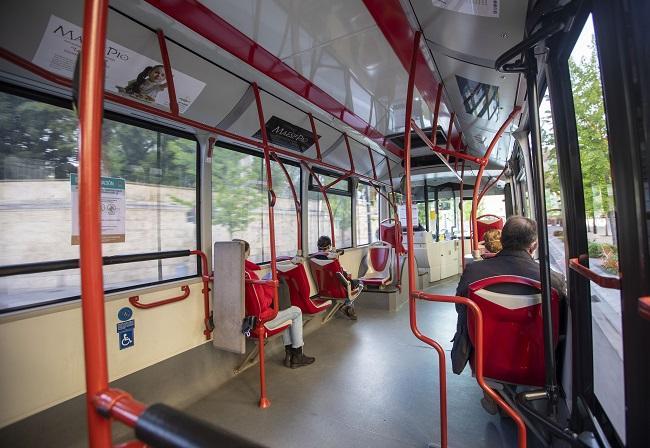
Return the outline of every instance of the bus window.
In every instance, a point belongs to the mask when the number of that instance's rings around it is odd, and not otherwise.
[[[249,242],[251,250],[250,260],[257,263],[269,262],[271,258],[268,231],[268,215],[265,168],[264,160],[261,155],[242,152],[235,150],[218,147],[212,163],[212,198],[213,206],[212,233],[213,241],[220,241],[238,238]],[[276,233],[276,248],[278,256],[294,256],[297,250],[297,226],[295,206],[290,186],[278,163],[271,162],[274,191],[277,198],[274,210],[275,227],[283,230]],[[301,171],[299,167],[285,162],[284,164],[299,195]]]
[[[335,243],[337,248],[347,248],[352,246],[352,213],[351,182],[348,178],[334,185],[327,193],[334,220]],[[328,209],[322,194],[318,189],[316,182],[310,179],[310,190],[308,196],[308,223],[309,227],[308,238],[308,244],[305,250],[309,254],[317,251],[317,239],[322,235],[330,236],[331,229]],[[322,174],[317,174],[322,184],[326,185],[336,180],[338,176],[330,176]]]
[[[549,244],[550,264],[552,269],[566,276],[566,268],[563,224],[564,220],[564,211],[561,200],[559,175],[557,161],[557,155],[551,111],[550,99],[547,91],[539,108],[542,139],[542,149],[544,164],[544,176],[547,219]]]
[[[356,245],[362,245],[371,243],[378,240],[379,218],[379,208],[377,191],[369,185],[360,181],[357,186],[356,195],[356,217],[357,221],[356,236]]]
[[[576,118],[585,203],[590,268],[601,275],[618,276],[618,256],[616,236],[616,218],[609,156],[608,139],[599,68],[592,19],[589,17],[569,59],[569,65]],[[620,437],[625,442],[625,406],[622,339],[621,300],[620,292],[612,289],[603,289],[591,281],[594,387],[595,395]]]
[[[0,220],[3,236],[0,264],[5,265],[75,259],[79,258],[79,247],[72,233],[72,175],[76,174],[78,163],[77,116],[54,98],[45,102],[0,92],[0,133],[3,139],[0,155],[0,202],[3,212]],[[159,127],[141,126],[112,119],[113,114],[106,114],[112,118],[104,120],[101,176],[124,179],[125,197],[125,235],[118,235],[102,245],[103,255],[108,256],[197,248],[196,211],[196,164],[197,142],[189,135]],[[78,268],[44,273],[4,277],[0,279],[2,295],[0,310],[22,308],[55,301],[62,301],[79,295],[80,281]],[[104,266],[104,285],[107,291],[196,275],[197,267],[195,258],[187,257]]]

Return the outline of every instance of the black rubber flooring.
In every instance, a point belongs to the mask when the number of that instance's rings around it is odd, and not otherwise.
[[[415,338],[409,327],[408,304],[399,311],[395,313],[358,307],[359,320],[355,322],[338,318],[308,336],[305,341],[305,353],[317,357],[314,365],[292,370],[282,366],[283,353],[272,353],[267,358],[268,395],[273,405],[267,409],[258,409],[259,377],[257,365],[186,409],[190,413],[270,447],[413,447],[440,446],[438,362],[435,351]],[[449,447],[499,448],[516,446],[516,430],[511,420],[487,414],[480,405],[481,391],[468,369],[460,377],[451,372],[449,353],[457,315],[452,304],[418,302],[418,320],[422,332],[439,341],[447,352],[447,363]],[[449,294],[454,292],[459,277],[452,277],[436,284],[430,291]]]

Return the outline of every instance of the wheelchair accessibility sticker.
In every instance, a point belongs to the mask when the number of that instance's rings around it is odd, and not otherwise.
[[[134,340],[135,320],[126,320],[128,321],[121,322],[117,324],[118,341],[120,350],[128,348],[134,346],[135,342]]]

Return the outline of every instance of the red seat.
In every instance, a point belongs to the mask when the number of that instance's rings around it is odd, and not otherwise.
[[[482,311],[483,319],[483,351],[484,375],[489,378],[507,383],[536,386],[545,386],[545,366],[542,311],[541,304],[541,284],[537,281],[523,277],[503,275],[491,277],[469,284],[469,299],[475,302]],[[505,294],[486,289],[496,286],[506,284],[527,285],[531,292],[527,294]],[[557,291],[552,289],[552,300],[553,342],[556,347],[558,338],[559,296]],[[475,320],[473,314],[468,309],[467,320],[470,340],[475,344]],[[475,365],[471,359],[472,370]]]
[[[400,224],[393,219],[388,219],[383,221],[380,225],[380,240],[388,243],[400,253],[406,253],[406,250],[402,242],[403,238]],[[397,229],[394,227],[397,226]]]
[[[270,309],[262,309],[263,300],[262,295],[271,293],[266,285],[254,284],[245,282],[246,308],[247,315],[253,315],[257,318],[259,322],[267,320],[271,317]],[[270,326],[268,322],[264,322],[265,336],[269,337],[282,332],[291,325],[291,319],[277,325]],[[245,270],[245,280],[260,280],[254,271]],[[259,338],[260,325],[256,325],[254,329],[251,333],[251,337]]]
[[[305,268],[303,263],[282,263],[277,265],[278,273],[278,277],[284,280],[288,286],[291,304],[300,308],[304,314],[317,314],[325,310],[332,304],[331,300],[313,299],[310,296],[310,287]]]
[[[483,215],[479,217],[478,216],[476,224],[477,228],[476,229],[478,241],[482,241],[484,235],[488,230],[495,229],[499,230],[503,229],[504,223],[503,219],[495,215]]]
[[[380,287],[386,285],[391,282],[392,276],[393,250],[392,245],[387,242],[380,241],[374,243],[369,246],[367,259],[369,271],[359,280],[363,281],[364,285],[378,286]]]
[[[353,300],[360,294],[361,288],[356,291],[352,291],[350,281],[346,279],[342,273],[342,269],[338,258],[329,259],[323,259],[311,257],[309,261],[312,274],[317,287],[320,298],[325,299],[344,300],[349,299]]]

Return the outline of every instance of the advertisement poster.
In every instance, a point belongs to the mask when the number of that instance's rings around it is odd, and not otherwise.
[[[120,178],[101,177],[101,231],[103,243],[114,243],[125,242],[125,213],[126,209],[125,186],[125,180]],[[79,244],[79,199],[78,174],[71,174],[70,180],[71,184],[72,220],[72,229],[71,242],[74,246]]]
[[[498,18],[500,13],[500,0],[433,0],[433,6],[465,14],[486,17]]]
[[[169,101],[166,78],[162,64],[107,39],[106,44],[106,67],[105,90],[148,103],[169,108]],[[82,28],[60,18],[52,15],[33,60],[34,63],[56,74],[72,79],[77,56],[82,43]],[[185,112],[196,99],[205,87],[204,83],[172,68],[175,89],[180,113]]]
[[[398,205],[398,213],[401,225],[403,229],[406,229],[407,224],[406,219],[406,205]],[[419,212],[418,204],[412,204],[412,216],[413,226],[415,227],[419,225],[419,219],[418,210]]]

